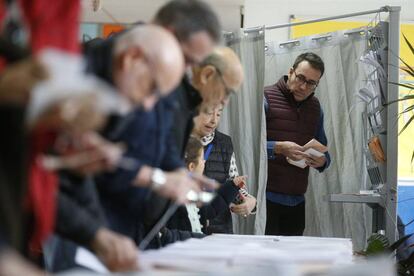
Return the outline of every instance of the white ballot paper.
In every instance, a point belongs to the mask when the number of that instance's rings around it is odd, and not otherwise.
[[[96,109],[105,114],[111,113],[124,115],[131,111],[132,107],[128,101],[104,82],[91,74],[85,74],[85,64],[82,58],[74,55],[51,49],[41,51],[38,57],[49,73],[49,77],[35,85],[31,94],[31,98],[27,109],[26,120],[29,125],[34,124],[41,115],[48,110],[55,104],[66,99],[84,96],[94,97]]]
[[[80,265],[87,268],[99,273],[104,273],[106,274],[110,272],[94,254],[90,251],[85,248],[81,247],[78,247],[76,252],[75,259],[76,264]]]
[[[304,153],[308,155],[312,155],[317,157],[321,157],[324,156],[324,153],[327,152],[327,147],[322,144],[318,141],[314,139],[312,139],[305,145],[304,146],[305,149]],[[295,161],[289,158],[287,158],[287,162],[295,166],[302,168],[306,168],[307,167],[306,160],[304,159],[300,159],[302,160]]]

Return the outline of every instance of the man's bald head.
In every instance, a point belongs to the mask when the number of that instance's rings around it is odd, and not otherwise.
[[[134,27],[118,37],[115,44],[114,51],[114,77],[115,83],[120,90],[127,95],[137,104],[143,105],[146,109],[150,109],[156,102],[159,96],[164,96],[170,93],[179,83],[184,73],[184,58],[177,41],[172,34],[160,27],[148,24]]]
[[[235,52],[231,49],[227,47],[218,47],[198,66],[193,68],[193,84],[200,92],[204,102],[208,102],[210,104],[214,104],[219,103],[226,104],[230,95],[239,90],[244,78],[243,68],[239,59]]]

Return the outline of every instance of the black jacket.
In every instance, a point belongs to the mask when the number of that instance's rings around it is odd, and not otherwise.
[[[230,184],[234,187],[233,182],[229,177],[229,173],[231,158],[234,152],[232,142],[230,136],[224,134],[216,130],[214,138],[210,144],[212,147],[211,153],[208,157],[205,164],[204,175],[217,181],[223,186]],[[229,208],[229,204],[237,197],[237,192],[227,205],[217,206],[215,210],[217,212],[213,218],[209,212],[211,212],[211,208],[203,208],[201,211],[201,221],[205,226],[203,230],[206,234],[217,233],[233,233],[232,226],[232,217]]]
[[[198,108],[202,101],[202,99],[199,93],[190,83],[187,77],[184,77],[179,85],[172,94],[174,98],[175,106],[173,117],[174,121],[170,137],[176,143],[178,152],[182,159],[184,156],[184,151],[194,125],[193,118],[198,114]],[[187,226],[187,221],[180,215],[175,214],[168,224],[168,228],[164,228],[162,231],[162,239],[158,241],[159,245],[163,245],[194,236],[194,233],[189,232],[192,228]],[[151,212],[145,212],[144,225],[146,231],[149,231],[161,217],[163,213],[167,210],[170,201],[152,193],[147,201],[146,208],[147,210],[151,210]],[[177,227],[177,225],[185,225],[185,227]],[[178,230],[182,230],[189,231],[186,233]]]
[[[59,176],[60,184],[57,202],[57,213],[55,234],[60,235],[52,240],[54,245],[53,255],[50,261],[48,269],[52,272],[58,272],[78,267],[75,261],[75,257],[78,244],[88,248],[95,237],[99,228],[106,226],[106,222],[98,200],[94,182],[89,178],[85,178],[79,177],[67,172],[61,172]]]
[[[23,202],[26,192],[27,165],[27,143],[25,117],[25,108],[16,106],[0,105],[0,124],[3,130],[0,136],[0,226],[4,240],[9,245],[24,254],[27,249],[26,245],[27,241],[28,231],[31,231],[27,224],[27,215],[23,207]]]
[[[239,192],[239,188],[234,185],[233,184],[231,179],[224,184],[217,190],[217,194],[213,200],[209,204],[205,205],[200,208],[200,214],[201,216],[200,221],[203,227],[203,233],[207,234],[216,233],[229,233],[229,230],[216,231],[212,231],[211,227],[207,227],[207,223],[208,224],[219,216],[225,211],[222,210],[229,210],[229,206],[235,199]],[[185,206],[180,206],[176,212],[170,220],[167,225],[171,229],[175,229],[183,231],[192,231],[190,220],[189,222],[188,214],[187,210]]]
[[[204,173],[207,176],[218,181],[221,185],[217,191],[217,195],[212,202],[200,208],[200,221],[203,226],[203,231],[205,234],[218,233],[232,233],[232,224],[231,215],[229,209],[229,205],[234,201],[240,190],[233,184],[233,180],[229,178],[230,163],[233,152],[232,142],[230,137],[220,132],[216,131],[214,140],[210,144],[212,145],[212,149],[207,161]],[[191,225],[186,208],[181,206],[167,224],[170,229],[175,229],[191,231]]]
[[[174,125],[173,129],[172,134],[176,142],[178,151],[183,159],[186,146],[194,126],[193,119],[198,113],[198,108],[202,101],[202,99],[199,93],[190,83],[187,77],[184,77],[180,84],[173,93],[175,94],[176,100],[176,108],[174,114]]]
[[[106,221],[97,196],[95,185],[91,179],[78,177],[69,173],[64,172],[60,174],[60,186],[57,205],[56,231],[61,237],[66,238],[88,248],[96,233],[99,228],[106,226]]]

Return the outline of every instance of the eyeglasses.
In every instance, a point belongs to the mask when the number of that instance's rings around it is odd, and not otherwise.
[[[220,106],[214,107],[212,107],[204,108],[200,111],[204,114],[208,116],[212,116],[215,115],[219,117],[221,116],[223,110],[223,106],[221,104]]]
[[[319,82],[312,80],[307,80],[305,76],[301,74],[297,74],[295,70],[294,72],[295,76],[295,81],[296,81],[301,85],[305,83],[307,87],[313,90],[314,88],[315,90],[319,83]]]
[[[223,74],[220,69],[213,64],[206,64],[204,65],[209,65],[213,66],[216,70],[225,89],[225,98],[228,99],[232,94],[236,94],[236,91],[233,89],[227,86],[224,80],[223,75]]]
[[[223,75],[219,68],[215,67],[222,83],[225,89],[225,96],[227,100],[231,95],[236,94],[236,91],[233,89],[227,86],[224,80]]]

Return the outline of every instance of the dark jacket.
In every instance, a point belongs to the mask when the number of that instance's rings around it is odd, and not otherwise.
[[[231,215],[229,209],[229,205],[234,201],[240,190],[233,184],[233,180],[229,178],[230,159],[233,153],[233,149],[230,137],[220,132],[216,131],[214,140],[210,143],[212,147],[211,153],[206,163],[206,167],[204,173],[207,176],[219,182],[221,185],[217,192],[216,196],[211,203],[205,205],[200,208],[200,221],[203,227],[202,231],[206,234],[219,233],[232,233],[232,224]],[[168,223],[168,228],[191,231],[191,224],[188,217],[188,213],[185,207],[180,207]]]
[[[193,118],[198,114],[198,108],[202,101],[202,99],[199,93],[190,83],[187,77],[184,77],[179,85],[172,94],[174,101],[175,109],[171,115],[174,120],[169,139],[175,143],[177,151],[182,160],[184,156],[185,148],[194,125]],[[163,245],[187,238],[192,236],[191,229],[185,207],[181,206],[169,221],[168,228],[163,229],[163,239],[159,242]],[[149,206],[146,206],[153,211],[144,215],[146,216],[144,220],[146,229],[151,229],[166,210],[170,203],[169,201],[154,194],[153,193],[148,201]],[[186,234],[180,233],[179,230],[188,231]],[[174,228],[174,231],[169,231]]]
[[[211,145],[211,152],[207,159],[205,164],[204,175],[217,181],[222,185],[230,185],[234,188],[233,182],[229,177],[230,163],[233,152],[233,145],[230,136],[224,134],[216,130],[213,141],[208,145],[204,147],[206,148]],[[232,219],[229,207],[229,205],[236,197],[238,193],[238,189],[234,189],[237,191],[228,203],[213,206],[216,212],[215,216],[212,216],[212,209],[208,206],[201,209],[201,219],[203,226],[203,230],[206,234],[217,233],[233,233],[232,226]]]
[[[198,108],[202,101],[202,99],[199,93],[190,83],[187,77],[184,77],[182,81],[179,85],[174,92],[176,99],[176,108],[174,114],[174,126],[172,130],[172,136],[175,140],[179,154],[183,159],[186,146],[194,126],[193,119],[198,113]]]
[[[267,134],[267,140],[280,141],[291,141],[303,146],[314,137],[317,129],[321,110],[319,102],[313,94],[303,101],[297,102],[288,88],[286,83],[287,77],[282,77],[276,84],[265,88],[265,95],[268,105],[268,110],[266,114]],[[309,166],[304,169],[289,164],[284,155],[276,155],[275,160],[268,160],[268,178],[267,191],[291,195],[302,195],[306,192],[308,184]]]
[[[60,187],[58,197],[56,228],[56,233],[62,237],[66,238],[83,246],[88,247],[94,238],[98,229],[102,227],[106,226],[106,220],[98,198],[94,182],[89,178],[82,178],[66,172],[62,172],[60,175]]]
[[[27,156],[27,143],[25,117],[25,109],[17,106],[0,105],[0,124],[3,130],[0,136],[0,227],[2,231],[4,241],[9,245],[24,254],[27,250],[27,241],[28,231],[32,231],[32,228],[27,226],[27,212],[25,212],[23,203],[26,192],[27,184],[27,167],[28,163]]]
[[[97,195],[95,184],[90,177],[85,178],[77,176],[67,172],[60,172],[59,192],[57,202],[56,234],[59,235],[48,241],[47,245],[52,251],[48,253],[47,246],[44,254],[47,261],[48,269],[52,272],[58,272],[79,267],[75,261],[75,257],[78,245],[89,248],[96,235],[99,228],[106,227],[106,220]]]
[[[86,71],[95,75],[102,80],[106,81],[109,84],[113,84],[113,75],[112,77],[113,69],[113,52],[114,44],[116,40],[117,36],[116,35],[106,39],[97,38],[87,42],[83,46],[83,51],[84,57],[86,61]]]
[[[229,210],[229,206],[234,200],[239,193],[239,189],[234,185],[232,180],[228,180],[216,191],[216,195],[210,203],[205,205],[200,208],[200,222],[203,227],[203,233],[207,234],[218,233],[231,233],[232,226],[228,229],[228,221],[222,222],[224,221],[220,220],[216,224],[221,225],[216,228],[211,228],[206,226],[212,224],[210,222],[224,215],[221,215],[227,211],[224,210]],[[168,229],[175,229],[183,231],[192,231],[192,229],[187,210],[185,206],[180,206],[177,210],[175,214],[172,216],[167,225]],[[231,225],[231,219],[230,222]]]
[[[210,145],[211,150],[205,164],[204,175],[210,178],[214,179],[223,185],[229,177],[230,163],[233,152],[234,152],[231,137],[220,132],[216,130],[213,141],[211,143],[204,147],[205,151]]]
[[[1,253],[1,252],[7,248],[7,243],[5,239],[4,240],[2,233],[1,235],[1,230],[0,233],[0,255]]]
[[[149,190],[133,186],[132,183],[138,174],[141,167],[143,164],[153,167],[157,167],[167,171],[175,170],[184,166],[176,150],[175,142],[169,137],[173,120],[171,115],[174,107],[172,98],[166,98],[159,101],[152,111],[147,112],[142,110],[136,110],[129,122],[116,138],[111,141],[124,143],[127,149],[124,155],[136,161],[136,167],[132,169],[126,169],[120,168],[113,172],[104,174],[96,178],[99,192],[104,207],[111,227],[115,230],[136,239],[138,243],[142,236],[142,228],[139,224],[143,222],[143,214],[151,215],[154,210],[151,206],[153,200],[147,198]]]
[[[125,156],[135,160],[135,168],[119,168],[113,172],[104,174],[96,177],[99,194],[111,228],[132,238],[139,242],[148,230],[142,224],[144,219],[143,214],[158,218],[158,214],[152,215],[157,212],[151,205],[153,201],[148,189],[133,187],[132,183],[143,164],[169,171],[183,166],[176,149],[175,141],[171,139],[170,134],[173,118],[175,95],[171,95],[167,98],[160,100],[152,111],[148,112],[138,109],[125,118],[112,117],[103,134],[108,139],[115,142],[122,142],[128,147]],[[112,69],[113,50],[117,35],[108,39],[91,42],[84,48],[88,71],[113,85]]]

